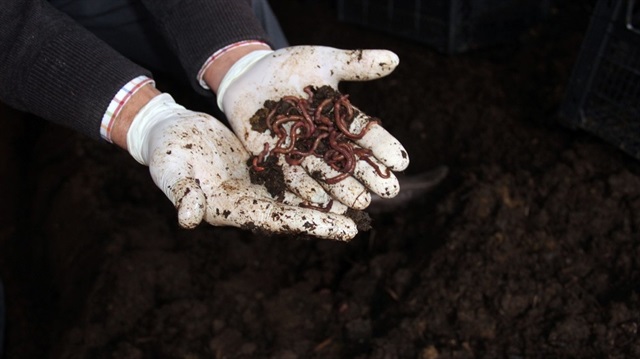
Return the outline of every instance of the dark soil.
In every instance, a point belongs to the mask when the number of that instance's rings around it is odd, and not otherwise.
[[[406,173],[419,173],[445,163],[450,169],[450,177],[435,191],[399,212],[373,216],[372,228],[349,243],[262,236],[238,229],[201,226],[194,230],[179,229],[172,206],[154,186],[147,171],[121,150],[0,107],[1,182],[0,269],[8,294],[8,358],[374,358],[534,358],[639,357],[640,279],[638,228],[640,224],[640,168],[637,161],[593,136],[561,127],[556,115],[592,9],[580,2],[558,6],[548,21],[526,34],[516,43],[455,56],[443,56],[420,44],[337,22],[333,10],[314,1],[273,2],[292,44],[319,44],[345,48],[388,48],[398,53],[402,62],[392,76],[374,82],[342,84],[341,88],[361,110],[384,119],[384,126],[404,143],[413,161]]]

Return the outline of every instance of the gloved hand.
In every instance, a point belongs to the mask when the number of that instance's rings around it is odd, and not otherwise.
[[[209,115],[188,110],[176,103],[170,95],[162,94],[155,97],[140,110],[133,120],[127,134],[127,147],[132,156],[139,162],[149,166],[151,175],[155,183],[166,195],[177,208],[179,224],[185,228],[193,228],[203,220],[214,226],[231,226],[277,233],[303,233],[325,238],[344,240],[352,239],[357,232],[355,223],[348,217],[335,213],[327,213],[297,206],[302,200],[290,193],[285,195],[284,201],[275,201],[263,186],[251,183],[247,162],[250,155],[230,129]]]
[[[223,78],[217,92],[219,107],[227,117],[234,132],[252,154],[259,155],[265,149],[265,142],[274,149],[277,139],[268,131],[260,132],[252,129],[249,119],[263,106],[266,100],[278,101],[284,96],[308,97],[303,89],[309,85],[316,87],[327,85],[336,90],[340,81],[360,81],[376,79],[387,75],[393,71],[399,62],[398,58],[394,53],[384,50],[345,50],[316,46],[298,46],[272,51],[267,50],[250,52],[235,63]],[[358,134],[368,126],[366,134],[360,139],[353,140],[357,146],[371,150],[373,154],[371,158],[381,172],[390,174],[387,179],[379,175],[374,166],[361,160],[357,161],[353,175],[337,183],[330,184],[322,180],[316,181],[313,177],[322,179],[333,178],[341,173],[327,165],[323,159],[308,155],[299,166],[287,164],[280,153],[278,162],[282,167],[289,189],[302,198],[319,203],[326,202],[332,197],[355,209],[365,209],[371,201],[370,191],[384,198],[394,197],[399,192],[399,185],[395,176],[387,170],[402,171],[409,165],[409,158],[402,145],[379,124],[368,124],[372,118],[360,112],[348,128],[351,133]]]

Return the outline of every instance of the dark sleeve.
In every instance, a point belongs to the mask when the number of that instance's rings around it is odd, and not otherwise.
[[[50,121],[70,127],[93,138],[100,138],[100,123],[107,107],[119,89],[132,79],[140,75],[152,76],[146,70],[132,63],[65,15],[59,12],[44,0],[4,0],[0,15],[0,101],[25,112],[32,113]]]
[[[268,38],[259,21],[254,14],[249,0],[142,0],[172,50],[180,60],[194,89],[202,94],[211,94],[197,83],[197,74],[204,62],[216,51],[232,43],[244,40],[259,40],[269,43]]]

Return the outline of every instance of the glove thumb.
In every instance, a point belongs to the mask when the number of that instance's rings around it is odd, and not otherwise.
[[[165,194],[177,209],[178,221],[180,226],[188,229],[196,227],[203,219],[206,211],[206,198],[201,188],[197,179],[190,175],[191,172],[187,166],[179,163],[173,162],[156,165],[152,162],[150,169],[151,176],[156,184]]]

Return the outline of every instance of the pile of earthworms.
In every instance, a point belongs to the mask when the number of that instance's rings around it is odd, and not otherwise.
[[[269,143],[264,144],[263,151],[252,159],[253,170],[259,172],[264,170],[264,160],[270,155],[282,154],[289,165],[300,165],[305,158],[312,155],[323,159],[332,168],[341,173],[333,177],[322,179],[329,184],[335,184],[352,175],[358,160],[364,161],[373,167],[378,175],[383,178],[389,178],[389,171],[383,172],[378,165],[371,160],[372,154],[371,150],[359,147],[352,142],[360,139],[367,133],[371,125],[379,122],[373,119],[358,134],[351,133],[348,128],[357,112],[350,102],[347,95],[343,95],[327,86],[316,90],[313,86],[308,86],[303,89],[309,98],[286,96],[276,103],[272,102],[265,119],[266,128],[278,138],[274,147],[270,148]]]

